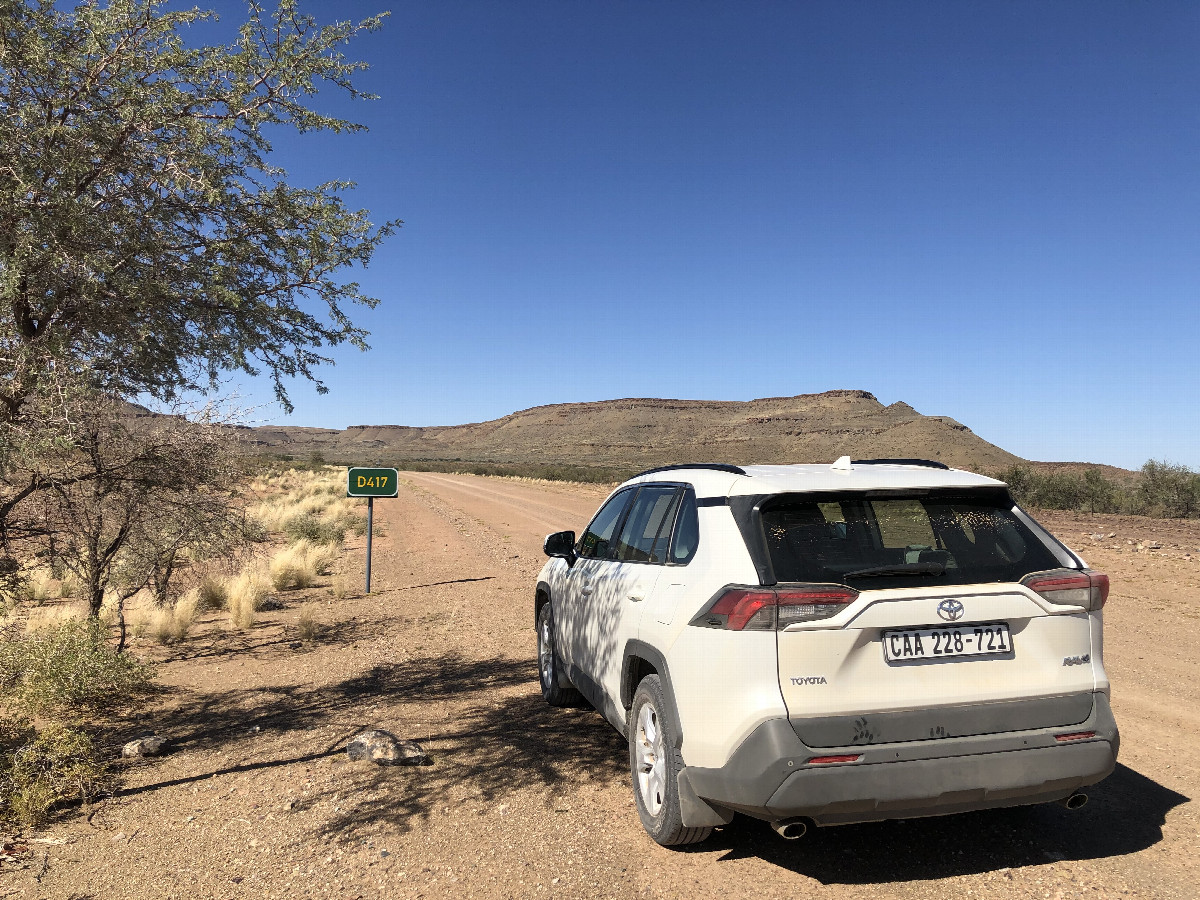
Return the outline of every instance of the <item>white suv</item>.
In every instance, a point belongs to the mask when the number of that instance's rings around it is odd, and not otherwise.
[[[553,706],[576,703],[581,693],[627,738],[637,811],[648,833],[663,846],[694,843],[739,812],[770,822],[783,837],[799,837],[807,827],[913,817],[1058,800],[1075,809],[1087,799],[1080,791],[1113,771],[1119,744],[1102,657],[1102,613],[1109,582],[1016,506],[1003,482],[922,460],[852,460],[844,457],[831,465],[747,466],[700,464],[651,469],[620,486],[604,503],[580,539],[568,530],[548,536],[534,600],[542,694]]]

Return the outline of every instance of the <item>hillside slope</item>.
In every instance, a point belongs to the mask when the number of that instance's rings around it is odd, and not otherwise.
[[[320,452],[328,462],[402,465],[407,460],[454,460],[495,463],[548,463],[603,467],[646,467],[680,461],[718,461],[744,463],[829,462],[844,454],[856,457],[923,457],[965,468],[995,470],[1022,460],[977,436],[969,428],[947,417],[922,415],[901,401],[886,407],[867,391],[839,390],[824,393],[738,402],[655,399],[627,399],[539,406],[482,423],[434,427],[383,425],[353,426],[345,430],[268,426],[246,430],[245,439],[257,449],[299,456]]]

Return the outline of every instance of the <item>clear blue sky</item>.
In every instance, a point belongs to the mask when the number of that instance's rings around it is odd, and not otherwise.
[[[351,202],[406,223],[360,280],[382,303],[356,317],[373,335],[371,352],[338,351],[324,398],[303,381],[291,385],[295,415],[262,409],[258,417],[297,425],[452,424],[490,419],[533,405],[630,396],[736,400],[854,388],[964,422],[984,438],[1032,460],[1089,460],[1135,468],[1152,456],[1200,467],[1200,306],[1200,4],[1179,2],[879,3],[699,2],[415,2],[309,3],[318,18],[357,18],[390,7],[386,27],[347,48],[372,66],[359,83],[383,99],[352,104],[327,91],[318,103],[369,125],[366,135],[279,137],[277,159],[302,183],[344,177],[359,182]],[[265,403],[268,384],[240,379],[244,398]],[[220,2],[226,24],[239,17],[237,4]]]

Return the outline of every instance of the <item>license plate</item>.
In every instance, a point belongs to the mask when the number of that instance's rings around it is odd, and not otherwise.
[[[1002,655],[1012,652],[1012,643],[1008,623],[988,623],[956,626],[885,631],[882,636],[885,658],[889,662],[916,660],[933,660],[973,656]]]

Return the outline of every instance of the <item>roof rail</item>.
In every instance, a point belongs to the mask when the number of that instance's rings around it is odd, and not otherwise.
[[[915,458],[881,458],[877,459],[860,459],[852,460],[852,465],[904,465],[945,470],[949,470],[949,466],[941,462]]]
[[[661,466],[644,471],[633,477],[639,477],[650,474],[661,472],[684,469],[698,469],[715,470],[738,475],[747,475],[743,469],[735,465],[720,463],[683,463]]]

